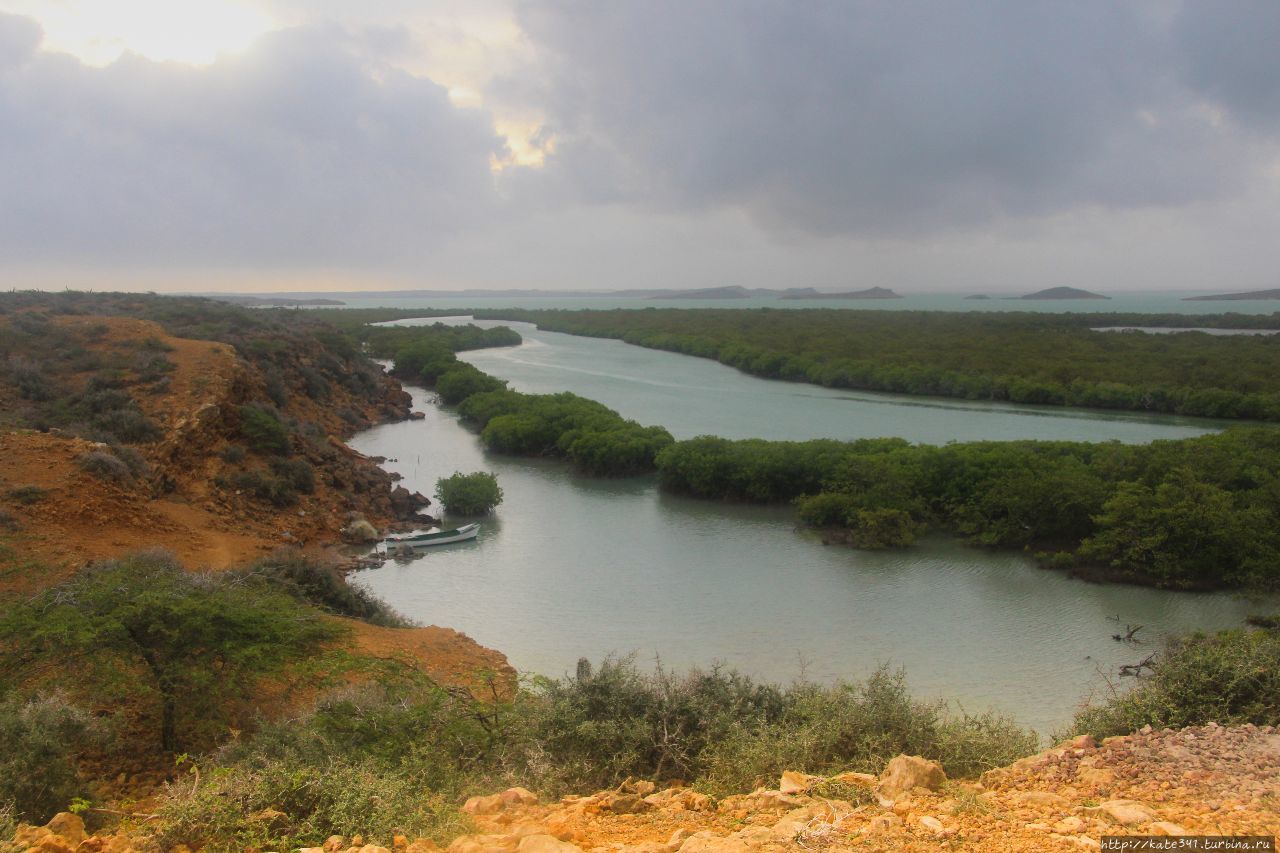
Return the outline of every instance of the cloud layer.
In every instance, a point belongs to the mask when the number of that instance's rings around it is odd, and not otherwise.
[[[10,260],[42,260],[243,265],[357,265],[421,259],[446,236],[492,218],[496,202],[488,161],[505,150],[486,112],[455,109],[442,88],[427,79],[402,73],[383,58],[407,50],[403,34],[386,30],[356,35],[332,26],[301,27],[264,36],[248,53],[203,67],[156,63],[129,54],[106,68],[90,68],[65,55],[38,51],[39,31],[29,20],[0,14],[0,197],[0,248]]]
[[[1140,287],[1232,265],[1228,288],[1269,281],[1280,254],[1256,238],[1280,226],[1280,4],[1270,0],[1075,0],[989,0],[980,3],[750,0],[440,0],[436,5],[384,0],[357,15],[349,3],[260,0],[262,9],[294,24],[206,67],[156,62],[131,54],[102,69],[41,47],[41,30],[32,19],[0,15],[0,270],[46,266],[380,271],[422,284],[561,286],[759,284],[842,286],[844,270],[862,271],[858,283],[937,284],[949,273],[976,283],[1115,270]],[[513,162],[498,130],[539,124],[545,165],[492,171],[492,161]],[[484,109],[459,107],[433,76],[467,88]]]
[[[1280,105],[1280,63],[1276,58],[1280,5],[1266,2],[1191,3],[1167,15],[1168,4],[1018,1],[975,3],[744,0],[730,5],[712,0],[538,0],[520,5],[520,21],[543,55],[540,96],[559,141],[554,166],[588,199],[642,201],[673,208],[722,205],[740,206],[769,228],[827,233],[910,234],[977,225],[998,218],[1053,214],[1083,207],[1129,208],[1186,204],[1235,192],[1276,149],[1274,135],[1261,140],[1240,132],[1240,123],[1267,133]]]

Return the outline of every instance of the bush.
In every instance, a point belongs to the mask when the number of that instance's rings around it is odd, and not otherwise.
[[[92,419],[93,426],[104,431],[117,440],[130,443],[144,443],[155,441],[163,434],[161,429],[136,408],[119,408],[102,412]]]
[[[378,839],[388,847],[394,835],[438,838],[443,842],[470,829],[469,821],[446,798],[424,791],[424,784],[413,774],[394,774],[339,756],[316,772],[302,772],[287,762],[274,762],[213,774],[192,797],[178,797],[173,789],[160,810],[163,821],[155,837],[166,850],[183,843],[192,848],[285,850],[320,846],[330,834],[364,834],[367,839]],[[267,821],[253,817],[269,809],[284,814],[279,820]]]
[[[486,472],[476,472],[469,474],[457,472],[447,478],[442,478],[437,481],[435,495],[448,512],[463,515],[478,515],[487,513],[501,503],[503,494],[494,474]]]
[[[34,485],[27,485],[9,489],[5,494],[6,499],[16,504],[25,505],[30,505],[40,502],[48,494],[48,490]]]
[[[413,624],[380,599],[361,587],[351,585],[344,574],[334,566],[322,564],[292,550],[279,552],[255,564],[247,571],[254,576],[264,578],[272,585],[297,599],[323,608],[336,614],[357,618],[378,625],[389,627],[406,627]]]
[[[1073,732],[1088,733],[1097,738],[1131,733],[1149,724],[1155,728],[1203,725],[1212,721],[1222,725],[1280,725],[1280,630],[1232,630],[1211,635],[1195,634],[1173,642],[1156,662],[1153,675],[1141,679],[1129,692],[1114,697],[1104,704],[1087,708],[1076,715]]]
[[[117,456],[107,451],[98,450],[89,452],[78,457],[77,464],[81,469],[104,481],[124,485],[133,482],[133,474],[128,465]]]
[[[263,582],[247,582],[242,576],[188,573],[163,554],[147,554],[89,565],[68,580],[34,598],[11,605],[0,617],[0,688],[11,689],[36,672],[46,673],[55,665],[79,686],[97,695],[126,694],[132,701],[153,700],[159,719],[157,745],[164,751],[207,744],[210,738],[224,735],[238,707],[260,677],[312,651],[341,629]],[[76,660],[75,668],[66,668],[67,660]]]
[[[232,488],[244,492],[259,500],[265,501],[277,507],[288,507],[297,503],[298,494],[291,481],[273,475],[262,470],[235,472],[229,479],[229,483]]]
[[[245,405],[240,407],[241,424],[240,433],[245,438],[249,448],[258,453],[270,455],[288,455],[290,451],[290,442],[288,430],[275,412],[266,407],[254,405]]]
[[[57,694],[24,699],[12,694],[0,703],[0,812],[6,804],[12,807],[16,818],[36,824],[44,823],[55,813],[65,809],[73,798],[85,793],[75,761],[75,754],[90,738],[92,731],[89,716]]]
[[[246,458],[247,452],[244,447],[234,444],[229,444],[221,450],[219,454],[222,460],[230,464],[238,464]]]
[[[304,460],[279,458],[271,461],[271,470],[280,478],[286,482],[295,490],[304,494],[313,494],[315,489],[315,475],[312,466]]]

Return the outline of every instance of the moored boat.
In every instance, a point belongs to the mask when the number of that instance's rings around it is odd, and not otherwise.
[[[383,539],[383,543],[388,551],[406,546],[414,548],[464,541],[476,538],[480,528],[480,523],[471,523],[455,528],[437,531],[397,536],[388,536]]]

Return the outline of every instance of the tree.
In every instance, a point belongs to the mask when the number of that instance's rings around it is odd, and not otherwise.
[[[315,649],[322,642],[334,636],[338,629],[315,612],[262,582],[241,575],[185,573],[177,563],[163,555],[145,554],[86,567],[66,582],[0,616],[0,648],[4,649],[0,670],[15,681],[46,672],[74,673],[77,684],[153,694],[160,706],[159,744],[165,751],[177,751],[188,738],[179,736],[179,720],[196,725],[225,720],[229,703],[244,696],[256,678]]]
[[[503,493],[497,483],[496,476],[487,472],[477,472],[466,474],[457,471],[451,476],[437,481],[435,494],[448,512],[461,515],[478,515],[488,513],[502,501]]]

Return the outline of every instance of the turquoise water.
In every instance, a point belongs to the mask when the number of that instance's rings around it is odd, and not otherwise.
[[[351,441],[360,452],[390,458],[384,467],[403,474],[405,486],[430,494],[437,478],[459,471],[495,471],[506,497],[475,542],[430,549],[418,559],[361,573],[358,580],[413,618],[462,630],[483,644],[502,650],[521,670],[557,675],[573,671],[577,658],[635,653],[641,663],[679,668],[720,662],[766,680],[861,678],[882,663],[905,667],[910,685],[921,696],[944,697],[970,711],[1001,709],[1046,734],[1067,721],[1079,702],[1121,664],[1137,662],[1171,634],[1238,625],[1262,606],[1227,594],[1191,594],[1085,583],[1037,568],[1020,553],[970,549],[942,536],[903,551],[871,553],[824,545],[795,529],[789,508],[733,505],[662,495],[651,478],[605,480],[580,477],[560,462],[492,456],[448,408],[433,405],[429,391],[411,389],[425,419],[375,427]],[[469,360],[527,390],[570,390],[607,403],[644,423],[662,424],[681,437],[701,433],[800,439],[824,436],[901,435],[919,441],[1046,437],[1140,441],[1197,434],[1220,426],[1215,422],[980,405],[841,392],[757,379],[709,361],[598,340],[524,329],[526,346],[465,354]],[[1109,636],[1125,623],[1143,625],[1141,646],[1116,643]]]

